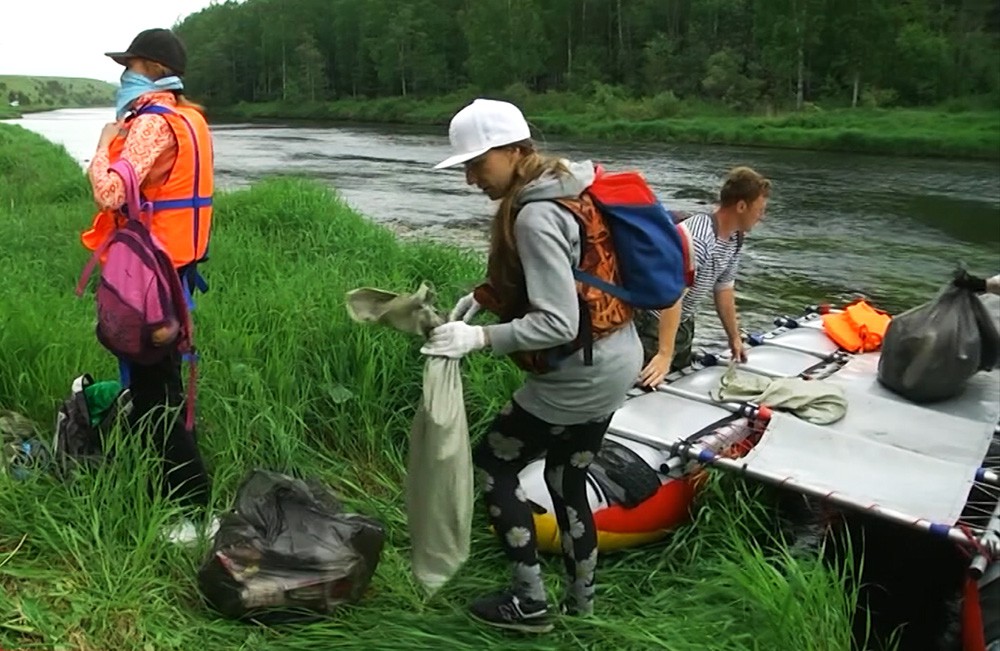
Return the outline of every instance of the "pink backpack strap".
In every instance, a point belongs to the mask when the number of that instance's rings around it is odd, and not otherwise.
[[[78,297],[82,296],[85,290],[87,284],[93,272],[101,257],[110,244],[112,238],[108,237],[101,245],[97,247],[86,264],[79,279],[75,290]]]
[[[126,213],[129,219],[141,220],[142,213],[151,211],[151,202],[140,203],[140,190],[137,176],[130,162],[124,159],[120,159],[109,166],[109,171],[113,171],[121,177],[124,184],[126,204]],[[95,251],[85,266],[82,272],[76,288],[76,295],[82,296],[90,277],[113,238],[109,236]]]
[[[196,388],[198,379],[197,368],[197,358],[193,354],[188,361],[189,369],[189,374],[187,384],[187,388],[185,422],[185,427],[189,432],[194,430],[195,423],[195,405],[197,390]]]
[[[126,159],[120,159],[110,166],[109,170],[118,173],[124,182],[127,211],[127,216],[131,219],[135,219],[140,220],[142,215],[151,211],[152,205],[150,202],[140,202],[141,196],[138,179],[133,167]]]

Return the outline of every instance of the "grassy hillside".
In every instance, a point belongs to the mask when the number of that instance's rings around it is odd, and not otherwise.
[[[83,78],[9,75],[0,75],[0,110],[6,110],[6,117],[22,112],[68,108],[95,107],[112,105],[116,86],[107,82]],[[15,100],[19,102],[19,106],[13,109],[9,104]],[[5,117],[1,111],[0,117]]]

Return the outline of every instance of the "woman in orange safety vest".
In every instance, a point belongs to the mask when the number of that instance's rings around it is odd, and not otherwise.
[[[143,200],[151,202],[153,211],[149,228],[174,263],[189,294],[196,286],[205,290],[195,266],[206,257],[212,214],[213,172],[213,147],[211,134],[199,107],[184,99],[182,78],[186,65],[186,50],[177,36],[167,29],[150,29],[139,33],[125,51],[106,54],[125,68],[116,100],[116,121],[105,125],[88,173],[99,210],[89,230],[81,234],[84,246],[93,251],[102,244],[125,219],[121,209],[125,203],[125,187],[122,178],[108,168],[119,159],[126,159],[135,170]],[[176,498],[187,507],[199,510],[207,505],[211,484],[196,442],[195,432],[186,428],[182,418],[163,418],[165,409],[182,406],[184,399],[180,353],[152,365],[121,362],[122,380],[130,389],[132,405],[129,421],[133,426],[149,415],[152,443],[164,456],[164,493]],[[187,520],[169,535],[175,540],[187,540],[198,534],[193,523]]]

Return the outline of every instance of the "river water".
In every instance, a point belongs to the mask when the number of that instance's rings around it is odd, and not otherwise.
[[[1000,164],[993,162],[921,159],[719,146],[589,144],[540,136],[544,149],[574,158],[591,158],[611,168],[641,168],[664,202],[680,209],[696,209],[710,200],[727,168],[745,163],[773,179],[775,187],[766,218],[749,237],[738,284],[739,304],[744,324],[758,330],[769,326],[771,318],[823,300],[843,300],[862,293],[893,312],[930,298],[959,260],[982,274],[1000,273]],[[446,129],[274,122],[265,124],[228,123],[215,125],[217,186],[222,189],[242,188],[268,175],[294,173],[330,183],[359,211],[403,234],[483,247],[492,203],[465,181],[461,170],[434,171],[431,166],[449,155]],[[83,166],[90,160],[102,125],[113,117],[112,109],[75,109],[33,114],[12,121],[62,144]],[[699,340],[721,335],[714,318],[700,319]]]

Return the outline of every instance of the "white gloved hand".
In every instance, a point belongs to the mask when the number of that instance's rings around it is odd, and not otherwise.
[[[469,293],[461,298],[450,313],[448,320],[453,321],[461,320],[467,323],[470,322],[481,309],[481,305],[476,300],[473,293]]]
[[[427,343],[421,348],[420,352],[426,355],[454,358],[460,358],[471,352],[482,349],[486,346],[485,332],[482,326],[471,326],[462,321],[450,321],[436,328],[431,332]]]

